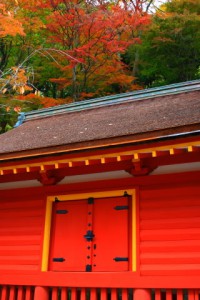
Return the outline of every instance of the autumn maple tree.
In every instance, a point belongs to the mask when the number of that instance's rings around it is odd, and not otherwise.
[[[133,35],[133,31],[140,27],[141,28],[149,23],[149,16],[145,14],[141,15],[136,11],[132,11],[121,5],[104,1],[94,2],[79,0],[72,0],[68,1],[60,0],[55,1],[51,0],[48,7],[51,12],[47,18],[47,22],[46,27],[49,35],[48,41],[69,54],[77,60],[65,60],[61,57],[56,58],[60,63],[57,65],[59,77],[51,78],[51,82],[56,83],[61,89],[65,89],[72,96],[74,101],[80,100],[86,96],[96,96],[102,93],[109,93],[112,85],[114,91],[117,86],[116,91],[120,91],[131,90],[135,88],[134,82],[134,78],[130,78],[129,69],[121,60],[121,56],[131,44],[139,42],[138,37]],[[44,6],[47,7],[46,1]]]
[[[24,33],[19,31],[15,41],[18,46],[11,49],[12,57],[14,66],[19,72],[16,78],[20,78],[22,74],[28,78],[28,73],[30,73],[30,66],[34,66],[34,89],[38,89],[45,95],[64,98],[68,101],[76,101],[86,98],[116,92],[121,92],[138,88],[128,66],[122,60],[122,54],[127,50],[130,45],[140,42],[137,32],[147,26],[150,21],[149,15],[143,11],[143,5],[149,1],[143,0],[138,0],[123,2],[118,1],[108,2],[104,0],[98,1],[72,0],[68,1],[62,0],[33,0],[29,1],[21,0],[8,0],[9,6],[16,12],[15,17],[17,23],[23,26]],[[3,91],[8,91],[8,88],[14,87],[15,91],[20,93],[23,91],[27,94],[29,90],[28,84],[23,83],[13,84],[13,78],[6,76],[10,78],[9,87],[4,87]],[[31,53],[37,53],[38,55],[32,56]],[[48,94],[50,88],[52,93]],[[7,61],[5,65],[10,65]],[[20,86],[20,90],[15,88]],[[27,61],[26,57],[30,57]],[[10,36],[8,32],[7,37]]]
[[[10,36],[16,36],[17,34],[24,35],[24,33],[22,25],[16,18],[15,20],[15,16],[13,7],[9,7],[8,2],[6,4],[2,2],[0,4],[0,38],[4,38],[9,35]]]
[[[112,94],[135,90],[144,87],[163,84],[197,78],[200,74],[199,69],[200,54],[199,49],[199,0],[115,0],[110,1],[102,0],[1,0],[0,9],[0,132],[5,131],[8,126],[14,123],[13,115],[21,110],[26,111],[86,99]]]
[[[6,88],[5,81],[9,79],[2,78],[4,74],[2,69],[6,66],[8,58],[8,54],[12,44],[12,40],[11,37],[15,37],[17,34],[24,35],[24,31],[21,22],[15,18],[15,3],[11,3],[2,1],[0,4],[0,54],[1,58],[0,63],[1,74],[0,75],[0,93],[6,93]],[[9,124],[11,112],[16,114],[19,108],[17,106],[10,108],[10,105],[6,103],[5,99],[0,99],[0,132],[4,132]]]

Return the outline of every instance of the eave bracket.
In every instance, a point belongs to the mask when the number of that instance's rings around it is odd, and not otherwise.
[[[52,171],[48,171],[44,170],[45,171],[40,171],[39,175],[37,179],[42,185],[47,186],[51,185],[55,185],[62,180],[65,176],[61,176]]]
[[[141,161],[136,161],[138,162],[133,162],[133,166],[129,169],[127,170],[125,170],[133,176],[144,176],[148,175],[156,169],[156,166],[143,166]]]

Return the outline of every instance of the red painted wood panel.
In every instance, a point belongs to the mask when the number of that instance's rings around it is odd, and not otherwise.
[[[24,300],[24,290],[22,286],[21,285],[18,289],[17,300]]]
[[[52,300],[57,300],[58,298],[58,288],[56,287],[55,286],[52,290],[52,298],[51,296]]]
[[[61,291],[61,300],[67,300],[67,288],[62,288]]]
[[[156,289],[155,292],[155,300],[161,300],[161,293],[160,289]]]
[[[122,300],[128,300],[128,290],[126,289],[122,289]]]
[[[41,261],[42,245],[45,210],[45,201],[41,200],[37,200],[19,199],[16,193],[16,198],[8,199],[1,199],[0,214],[0,271],[36,271],[41,269]]]
[[[109,198],[74,201],[66,201],[54,203],[53,214],[51,244],[50,269],[52,271],[127,271],[129,266],[128,224],[128,220],[129,210],[127,197],[115,197]]]
[[[82,300],[86,300],[87,298],[86,293],[86,289],[85,288],[81,288],[80,295],[80,299]]]
[[[195,291],[193,290],[189,290],[188,293],[188,300],[195,300]]]
[[[3,286],[1,292],[1,300],[6,300],[7,299],[8,291],[8,287],[7,286]]]
[[[116,288],[112,288],[111,291],[111,300],[117,300],[117,289]]]
[[[167,290],[166,293],[166,300],[172,300],[172,290]]]
[[[184,296],[182,290],[177,290],[177,300],[183,300],[184,298]]]
[[[94,288],[92,288],[90,292],[90,300],[97,300],[97,290]]]
[[[25,292],[25,300],[32,300],[33,299],[33,295],[34,293],[32,289],[30,288],[32,287],[26,287]]]
[[[129,263],[128,262],[129,255],[128,250],[128,218],[129,210],[124,208],[128,207],[128,197],[115,197],[117,198],[99,199],[95,200],[94,209],[94,227],[93,227],[95,235],[93,248],[93,270],[96,271],[127,271]],[[121,261],[113,260],[117,258],[127,259],[127,261]],[[122,209],[117,209],[121,207]]]
[[[71,300],[77,300],[77,292],[76,288],[71,288]]]
[[[50,260],[50,270],[55,271],[85,271],[86,266],[87,262],[87,244],[86,240],[84,236],[87,230],[87,226],[88,206],[87,201],[84,200],[80,201],[68,201],[64,202],[54,203],[53,220],[52,245],[51,255]],[[60,258],[64,260],[60,262],[55,260]]]
[[[161,188],[146,190],[142,190],[140,193],[140,273],[143,275],[189,275],[200,273],[200,186],[185,186],[165,189]]]
[[[199,290],[195,290],[195,291],[194,295],[195,293],[194,298],[195,300],[199,300]]]
[[[15,300],[16,294],[16,290],[14,286],[10,288],[9,300]]]
[[[100,299],[103,300],[107,300],[107,290],[104,288],[103,287],[100,291]],[[81,298],[81,300],[82,300],[82,299]]]

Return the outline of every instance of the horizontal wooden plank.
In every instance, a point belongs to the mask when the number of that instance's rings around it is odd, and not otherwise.
[[[21,198],[19,199],[16,198],[16,199],[13,198],[9,200],[7,198],[6,201],[3,201],[3,199],[1,199],[1,203],[0,212],[1,210],[10,209],[22,209],[26,208],[29,209],[34,208],[43,209],[45,206],[45,201],[43,200],[34,199],[34,200],[27,199],[21,200]]]
[[[141,258],[140,261],[143,266],[146,265],[152,265],[150,266],[158,265],[158,264],[163,266],[163,267],[169,264],[177,265],[182,264],[180,265],[184,264],[185,265],[196,264],[200,265],[200,257],[173,257],[169,258],[169,257],[164,258],[160,258],[156,257],[158,258]]]
[[[38,236],[38,238],[36,239],[30,240],[32,239],[17,239],[17,237],[14,238],[9,240],[7,239],[8,240],[1,239],[0,242],[0,246],[4,246],[8,245],[6,246],[25,245],[37,245],[41,244],[42,240],[42,236]]]
[[[200,273],[200,264],[178,264],[172,263],[174,264],[164,264],[166,265],[158,264],[151,265],[147,264],[143,264],[141,267],[141,271],[147,270],[151,270],[151,271],[155,270],[159,271],[157,270],[198,270]]]
[[[143,241],[140,243],[140,247],[142,248],[149,247],[156,247],[161,248],[159,247],[166,248],[171,246],[177,246],[182,247],[182,250],[185,251],[185,247],[190,246],[192,246],[194,249],[194,251],[196,247],[197,248],[199,249],[200,245],[200,240],[183,240],[179,241],[180,240],[176,241]]]
[[[173,209],[169,207],[165,209],[159,209],[155,210],[151,209],[147,210],[141,210],[140,213],[140,219],[142,220],[149,219],[147,220],[155,219],[159,219],[178,218],[187,218],[188,216],[191,217],[200,217],[200,205],[199,207],[195,206],[191,206],[186,208],[185,207],[181,207],[173,208]]]
[[[17,271],[15,270],[22,271],[37,271],[41,268],[37,265],[21,265],[19,264],[11,265],[5,264],[7,265],[0,265],[0,271],[10,270],[11,271]]]
[[[179,277],[181,281],[181,278],[186,277],[188,278],[194,276],[200,276],[200,270],[195,270],[191,269],[181,270],[173,269],[175,270],[141,270],[140,274],[143,276],[153,276],[154,278],[157,276],[166,276],[169,282],[169,276],[171,281],[172,276],[177,277]],[[166,283],[167,285],[167,281],[166,279]],[[183,283],[182,286],[183,288]],[[173,283],[172,284],[173,286]],[[180,285],[181,287],[181,284]]]
[[[10,284],[17,285],[26,284],[26,285],[54,287],[75,287],[79,288],[78,290],[79,292],[81,287],[88,288],[95,287],[102,288],[100,287],[107,288],[151,288],[175,288],[175,289],[179,288],[183,289],[192,288],[199,288],[199,278],[200,272],[197,270],[188,271],[180,270],[173,275],[162,276],[162,272],[164,273],[164,271],[159,271],[157,276],[153,275],[147,276],[141,276],[137,273],[133,272],[88,272],[87,274],[84,272],[59,272],[59,277],[57,272],[44,272],[30,271],[22,272],[15,269],[14,276],[12,271],[4,271],[0,272],[0,275],[2,284],[6,284],[9,282]],[[150,271],[146,271],[145,275]],[[165,271],[167,275],[168,271]],[[175,275],[178,273],[178,276]]]
[[[39,271],[41,267],[41,256],[43,241],[43,232],[45,212],[45,201],[34,201],[20,200],[16,202],[14,198],[11,200],[1,201],[0,214],[0,270],[4,272],[8,271],[17,272]]]
[[[25,254],[19,255],[14,252],[14,253],[11,254],[13,255],[0,255],[0,259],[1,261],[4,260],[17,260],[15,261],[20,260],[39,260],[41,258],[39,254],[40,253],[34,253],[37,255],[23,255]]]
[[[21,266],[24,265],[34,265],[38,266],[40,262],[40,260],[36,259],[22,259],[22,257],[19,259],[13,259],[12,257],[10,258],[9,259],[9,260],[4,259],[0,259],[0,268],[4,265],[16,265],[16,264]]]
[[[32,209],[15,210],[12,211],[10,210],[3,211],[2,209],[0,212],[0,216],[1,220],[9,218],[13,218],[15,219],[25,217],[40,217],[44,215],[44,210],[35,209],[31,208]]]
[[[40,250],[40,245],[8,245],[2,246],[4,245],[0,245],[0,251],[4,251],[13,250],[11,251],[20,250]]]
[[[189,185],[185,184],[185,186],[180,186],[174,187],[170,186],[167,188],[156,188],[149,189],[149,187],[148,186],[148,190],[140,190],[140,198],[144,199],[142,200],[160,199],[161,197],[164,199],[168,199],[172,196],[177,199],[182,196],[182,199],[184,195],[184,198],[193,197],[197,197],[200,195],[200,187],[196,185],[192,184]]]
[[[27,246],[27,245],[31,246],[40,245],[41,243],[41,241],[35,240],[36,241],[32,240],[34,241],[26,240],[19,240],[15,239],[17,240],[7,241],[0,241],[0,250],[2,246],[3,247],[11,246],[9,247],[22,246]]]
[[[165,189],[153,189],[150,191],[142,191],[140,194],[140,236],[140,271],[142,275],[182,275],[184,272],[194,274],[194,272],[200,273],[200,193],[200,186],[192,186],[188,187],[184,186],[180,187]]]
[[[187,251],[189,253],[199,252],[200,250],[200,240],[187,240],[181,241],[183,240],[179,240],[177,241],[144,241],[140,243],[140,251],[141,255],[145,254],[146,253],[164,253],[168,252],[179,253],[185,252]]]
[[[36,235],[41,234],[42,231],[43,233],[43,227],[42,229],[41,225],[39,225],[32,227],[18,226],[17,228],[12,226],[13,227],[0,227],[0,236],[7,235],[24,235],[31,234]],[[41,220],[40,221],[41,223]]]
[[[158,247],[154,246],[148,247],[148,246],[146,247],[140,247],[140,251],[141,255],[144,253],[165,253],[169,251],[172,252],[177,253],[181,253],[183,250],[183,248],[180,246],[168,246],[164,248],[162,247]],[[197,252],[199,252],[199,249],[197,247],[195,248],[192,246],[185,246],[184,248],[184,251],[192,252],[192,253],[196,251]]]
[[[18,218],[13,220],[9,220],[9,218],[5,219],[0,219],[0,227],[12,228],[21,227],[23,226],[26,227],[34,228],[36,226],[42,226],[44,222],[44,219],[43,221],[42,216],[39,216],[35,217],[28,217]]]
[[[183,229],[173,229],[167,230],[169,229],[155,230],[142,230],[142,231],[141,235],[145,236],[154,235],[158,235],[156,234],[160,235],[162,233],[164,235],[168,234],[170,233],[171,235],[176,234],[183,234],[181,233],[189,234],[193,233],[194,234],[200,234],[200,228],[187,228]]]
[[[145,240],[146,241],[151,240],[149,241],[160,240],[168,241],[179,240],[199,240],[200,238],[200,228],[191,228],[189,229],[180,229],[160,230],[142,230],[140,234],[140,239],[141,241]]]
[[[183,258],[188,259],[186,258],[191,258],[191,257],[195,259],[197,258],[200,259],[200,250],[199,248],[199,252],[179,252],[181,253],[168,252],[162,253],[158,252],[152,253],[142,253],[140,257],[142,258],[140,259],[154,259],[159,258],[159,259],[176,258]],[[183,251],[185,250],[184,248]]]
[[[154,198],[146,200],[142,199],[140,202],[140,208],[143,209],[151,209],[170,208],[180,207],[181,206],[186,207],[195,206],[199,207],[199,204],[200,192],[199,195],[193,196],[188,196],[187,200],[183,198],[183,195],[180,195],[180,197],[176,198],[172,195],[169,196],[169,198],[165,199],[166,198],[161,195],[160,194],[160,198],[156,199]],[[176,199],[176,201],[173,200]]]
[[[35,250],[29,249],[16,249],[15,247],[14,252],[12,248],[10,249],[6,249],[6,251],[4,250],[0,250],[0,255],[1,257],[5,255],[6,256],[11,256],[16,255],[20,257],[23,256],[28,255],[32,255],[37,256],[41,254],[40,248],[38,247],[39,248]]]
[[[141,241],[159,241],[157,240],[164,241],[169,241],[186,240],[199,240],[199,234],[185,234],[184,236],[184,233],[180,234],[175,234],[171,235],[169,234],[171,233],[165,235],[165,236],[161,234],[156,234],[151,236],[149,235],[144,237],[141,233]]]
[[[40,242],[41,238],[41,235],[18,235],[17,237],[14,235],[10,235],[4,236],[6,235],[1,236],[0,234],[0,243],[3,242],[9,241],[10,242],[14,241],[15,242],[16,240],[20,242],[21,241],[25,241],[29,242],[32,241],[36,242],[34,241]]]
[[[149,229],[147,230],[156,229],[168,229],[195,228],[200,228],[200,217],[189,218],[188,216],[187,220],[186,222],[185,218],[174,218],[164,219],[146,220],[141,220],[140,223],[140,229],[142,230]]]

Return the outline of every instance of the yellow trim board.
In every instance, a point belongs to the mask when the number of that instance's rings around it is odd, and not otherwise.
[[[44,233],[43,246],[42,263],[42,271],[47,271],[48,265],[50,241],[51,222],[52,216],[52,202],[47,199],[46,206],[45,222]]]
[[[136,193],[134,189],[130,189],[126,190],[120,190],[106,191],[98,192],[82,193],[66,195],[56,195],[47,197],[46,210],[45,220],[44,237],[43,245],[42,266],[42,270],[43,272],[48,271],[48,265],[50,246],[51,221],[52,219],[52,206],[55,201],[56,197],[59,201],[82,200],[87,199],[90,197],[98,198],[117,197],[123,196],[125,192],[132,197],[132,271],[136,271],[136,197],[135,195]]]
[[[137,251],[137,238],[136,240],[137,234],[137,228],[136,213],[137,215],[136,198],[135,194],[134,192],[134,197],[132,197],[132,238],[131,236],[132,242],[132,248],[131,246],[132,252],[132,271],[136,271],[137,267],[136,265]]]

